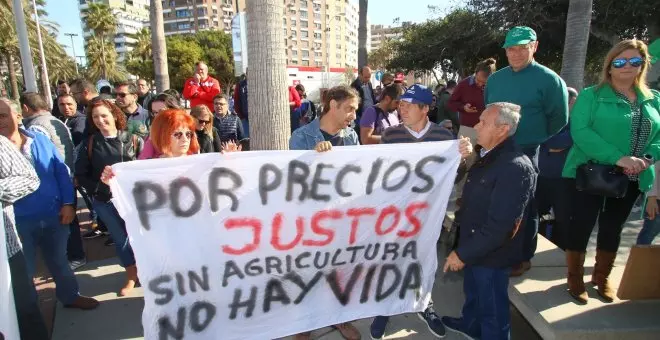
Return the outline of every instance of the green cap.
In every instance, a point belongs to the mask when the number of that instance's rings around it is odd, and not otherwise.
[[[652,43],[648,46],[648,51],[651,56],[651,64],[653,64],[657,63],[660,59],[660,38],[658,38]]]
[[[531,28],[526,26],[515,26],[507,33],[503,48],[506,48],[518,45],[523,45],[533,41],[537,41],[537,36],[535,31]]]

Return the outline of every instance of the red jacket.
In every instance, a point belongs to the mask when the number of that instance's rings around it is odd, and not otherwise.
[[[485,108],[484,99],[484,91],[483,87],[479,87],[474,80],[474,76],[471,76],[464,79],[458,83],[446,105],[452,111],[459,112],[459,116],[460,124],[469,127],[474,127],[479,121],[479,117]],[[477,112],[468,113],[464,111],[464,106],[468,103],[477,108]]]
[[[186,80],[184,86],[183,97],[191,102],[189,106],[193,107],[202,104],[206,105],[214,113],[213,98],[221,92],[221,88],[218,80],[208,76],[207,79],[199,83],[196,82],[194,77]]]
[[[299,94],[295,88],[294,86],[289,86],[289,102],[295,102],[294,106],[290,106],[291,111],[292,111],[300,107],[302,102]]]

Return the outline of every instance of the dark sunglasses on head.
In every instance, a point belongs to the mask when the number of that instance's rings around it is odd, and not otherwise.
[[[181,139],[184,135],[189,139],[191,139],[193,135],[193,132],[189,131],[185,132],[178,131],[171,134],[177,139]]]
[[[629,66],[635,67],[639,67],[644,63],[644,59],[640,57],[634,57],[630,58],[618,58],[613,60],[611,64],[614,68],[624,68],[627,63],[631,65]]]

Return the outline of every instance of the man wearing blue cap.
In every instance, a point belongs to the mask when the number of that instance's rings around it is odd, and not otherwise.
[[[446,128],[431,122],[428,117],[428,112],[433,100],[433,93],[426,87],[419,84],[414,84],[400,97],[399,112],[401,116],[402,124],[385,129],[381,137],[381,143],[408,143],[445,141],[454,139],[452,132]],[[437,337],[441,338],[446,335],[445,327],[435,312],[433,306],[433,301],[430,302],[426,309],[422,312],[417,313],[418,317],[427,324],[429,330]],[[389,318],[388,316],[376,316],[372,322],[370,329],[371,339],[381,339],[384,335]],[[472,152],[472,146],[467,138],[462,138],[459,143],[459,151],[463,159],[467,158]]]
[[[539,146],[562,129],[568,123],[568,94],[565,82],[552,70],[534,61],[534,55],[538,46],[537,36],[534,30],[525,26],[518,26],[512,28],[507,34],[503,47],[506,51],[507,58],[510,66],[504,68],[492,74],[488,81],[484,92],[486,105],[497,102],[508,102],[521,106],[521,119],[515,136],[515,141],[538,169]],[[536,250],[538,226],[538,217],[535,199],[533,197],[528,205],[527,218],[523,227],[524,241],[520,264],[514,267],[511,276],[519,276],[531,268],[530,261]]]

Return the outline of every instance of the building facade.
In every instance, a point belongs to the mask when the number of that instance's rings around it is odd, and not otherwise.
[[[404,29],[412,24],[412,22],[403,22],[401,26],[371,25],[371,49],[374,50],[378,49],[385,41],[390,40],[398,40],[402,38],[403,32]]]
[[[118,57],[118,61],[124,61],[127,57],[127,53],[132,50],[131,43],[136,41],[127,35],[136,33],[144,27],[149,27],[149,16],[150,0],[79,0],[79,7],[81,24],[83,29],[83,37],[85,40],[91,36],[92,32],[86,29],[85,24],[85,17],[84,10],[88,8],[90,3],[103,3],[109,6],[117,20],[117,27],[114,39],[114,44]]]
[[[165,35],[192,33],[205,30],[216,30],[223,31],[228,34],[231,34],[231,25],[233,16],[238,12],[237,8],[244,8],[244,0],[239,1],[233,0],[163,0],[163,14]]]
[[[285,37],[284,45],[286,50],[287,64],[292,67],[319,67],[327,69],[334,68],[357,67],[359,11],[358,6],[355,1],[343,0],[283,0],[285,5],[282,21],[282,27]],[[369,37],[366,44],[369,45]]]

